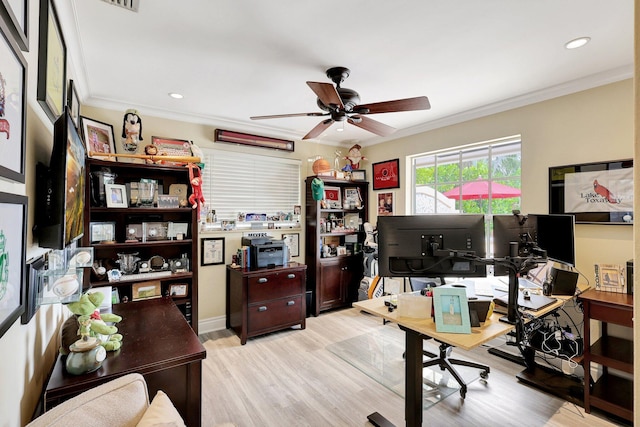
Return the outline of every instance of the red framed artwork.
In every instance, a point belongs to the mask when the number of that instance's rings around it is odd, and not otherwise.
[[[385,161],[372,164],[373,174],[373,190],[391,189],[400,187],[399,170],[399,159]]]

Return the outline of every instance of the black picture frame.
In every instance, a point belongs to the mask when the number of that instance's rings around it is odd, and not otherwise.
[[[67,105],[69,109],[69,113],[71,118],[75,125],[76,129],[79,129],[80,117],[80,104],[79,97],[76,90],[76,86],[71,78],[69,81],[67,97]]]
[[[22,51],[29,52],[28,24],[29,8],[29,0],[18,0],[19,7],[17,10],[10,5],[9,0],[0,0],[0,15],[7,25],[10,33]]]
[[[28,324],[33,317],[37,312],[40,306],[38,299],[40,295],[40,274],[45,269],[46,263],[46,259],[45,254],[27,261],[26,266],[26,277],[25,300],[25,310],[21,317],[21,324]]]
[[[3,244],[0,248],[0,299],[3,303],[0,309],[0,339],[17,319],[24,313],[25,307],[26,236],[27,216],[27,208],[28,200],[26,196],[0,192],[0,240]]]
[[[566,195],[566,178],[568,174],[584,174],[588,179],[589,186],[581,194],[585,197],[591,197],[595,206],[605,205],[603,198],[598,192],[611,191],[607,188],[596,190],[596,184],[606,184],[605,180],[601,179],[599,183],[594,182],[601,174],[604,178],[609,174],[624,171],[631,175],[630,188],[631,195],[633,190],[633,159],[618,160],[555,166],[549,167],[548,181],[549,185],[549,214],[569,214],[574,215],[576,223],[633,225],[633,210],[621,210],[583,211],[566,211],[565,207]],[[620,179],[615,179],[620,184]]]
[[[201,266],[217,265],[224,264],[225,260],[225,238],[201,238]]]
[[[25,182],[26,119],[27,77],[27,64],[15,41],[11,36],[5,21],[0,18],[0,57],[7,58],[0,71],[0,92],[7,92],[0,108],[3,112],[0,118],[0,177],[23,183]],[[5,102],[10,95],[13,102]],[[11,61],[12,56],[15,61]]]
[[[66,101],[66,63],[67,57],[66,46],[53,0],[40,0],[39,44],[38,49],[38,75],[37,100],[49,118],[53,123],[62,114]]]
[[[399,159],[393,159],[372,164],[373,190],[379,190],[400,188],[400,175],[399,171],[400,163]]]

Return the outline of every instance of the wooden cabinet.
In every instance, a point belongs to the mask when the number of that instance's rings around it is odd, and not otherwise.
[[[149,296],[161,296],[170,295],[197,335],[198,303],[197,275],[198,271],[197,251],[198,231],[197,212],[189,206],[183,207],[158,207],[157,199],[152,206],[142,207],[132,202],[131,186],[135,187],[143,179],[155,180],[158,185],[158,194],[179,193],[178,199],[185,199],[191,190],[188,168],[156,165],[137,164],[88,159],[86,168],[85,231],[82,245],[94,247],[94,267],[91,275],[85,275],[84,287],[110,286],[116,288],[121,302],[139,299]],[[103,178],[106,173],[115,176],[114,183],[125,186],[127,207],[105,207],[104,202],[105,192],[101,199],[99,192],[104,191]],[[101,273],[101,266],[106,271],[115,270],[121,272],[119,280],[109,280],[109,276]],[[125,266],[119,260],[128,255],[131,265],[124,274]]]
[[[248,338],[298,325],[305,329],[306,311],[306,265],[295,263],[289,263],[288,265],[272,268],[264,268],[252,270],[227,267],[226,292],[226,326],[236,331],[240,338],[243,346]]]
[[[312,177],[306,178],[306,261],[309,271],[309,277],[306,288],[312,292],[312,312],[317,316],[321,311],[348,306],[357,299],[357,291],[363,272],[361,252],[365,238],[363,224],[368,221],[368,183],[360,181],[348,181],[323,178],[326,193],[333,195],[333,204],[330,200],[317,201],[312,198]]]
[[[608,332],[608,323],[615,324],[633,328],[633,295],[589,290],[579,296],[583,304],[584,312],[584,406],[587,413],[591,412],[591,407],[596,407],[631,421],[633,420],[633,380],[624,377],[621,373],[633,375],[633,344],[631,340],[610,336]],[[590,329],[590,320],[597,320],[601,322],[602,328],[601,337],[591,344]],[[591,362],[602,366],[602,374],[596,381],[591,378]]]

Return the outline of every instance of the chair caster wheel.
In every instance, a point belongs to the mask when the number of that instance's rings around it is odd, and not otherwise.
[[[488,379],[489,373],[486,371],[482,371],[480,374],[481,379],[486,380]]]
[[[465,385],[464,387],[463,385],[460,390],[460,394],[462,399],[465,399],[467,390]]]

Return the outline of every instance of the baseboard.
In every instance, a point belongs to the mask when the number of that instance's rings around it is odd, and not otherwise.
[[[219,317],[210,318],[199,321],[198,326],[198,330],[199,334],[217,331],[226,329],[226,316],[217,316]]]

